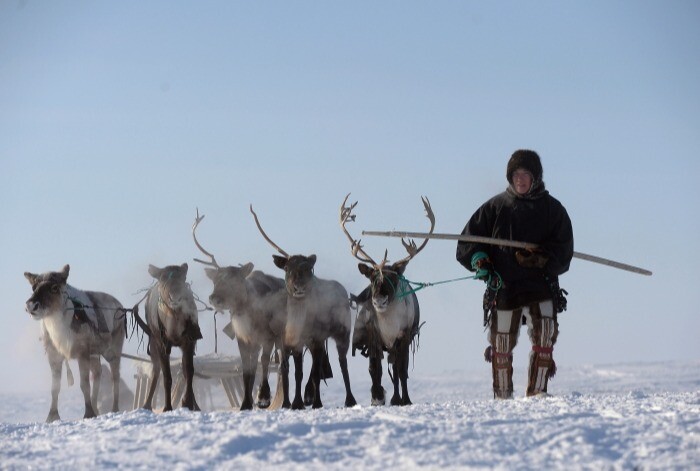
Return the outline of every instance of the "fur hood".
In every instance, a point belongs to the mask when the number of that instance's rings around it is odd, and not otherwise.
[[[539,155],[531,150],[521,149],[515,151],[512,155],[507,165],[507,178],[509,185],[508,191],[517,197],[524,198],[536,198],[542,196],[545,189],[543,178],[543,170]],[[513,188],[512,175],[518,168],[522,168],[530,172],[533,176],[533,180],[531,188],[527,195],[518,195]]]
[[[512,184],[512,174],[519,168],[527,169],[533,176],[533,184],[542,182],[543,174],[543,170],[539,156],[535,151],[521,149],[514,152],[511,157],[507,165],[507,181]]]

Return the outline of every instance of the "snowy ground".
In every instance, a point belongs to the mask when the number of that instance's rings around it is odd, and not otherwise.
[[[330,380],[323,394],[325,409],[300,411],[217,411],[197,413],[181,410],[159,415],[141,410],[104,415],[92,420],[80,420],[82,409],[76,386],[65,392],[60,411],[64,421],[51,424],[42,423],[48,411],[48,390],[26,395],[0,395],[0,469],[102,469],[106,468],[241,469],[268,469],[278,465],[285,469],[419,469],[700,469],[700,361],[678,363],[618,364],[599,366],[562,367],[550,385],[551,397],[496,402],[489,396],[489,370],[451,372],[431,377],[411,377],[412,407],[368,407],[369,380],[360,375],[355,378],[353,390],[361,405],[351,409],[340,408],[344,395],[340,379]],[[525,384],[524,372],[516,371],[516,390],[523,391]]]

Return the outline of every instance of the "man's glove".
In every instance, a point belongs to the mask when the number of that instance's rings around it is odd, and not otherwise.
[[[543,252],[539,250],[533,250],[523,249],[515,252],[515,257],[519,265],[528,268],[537,268],[541,269],[545,266],[549,259],[549,256]]]
[[[476,270],[475,279],[479,279],[487,281],[495,272],[493,264],[485,252],[477,252],[472,258],[471,264],[473,269]]]

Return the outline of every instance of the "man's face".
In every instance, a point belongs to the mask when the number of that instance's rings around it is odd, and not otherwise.
[[[522,168],[518,168],[512,175],[512,183],[515,190],[519,195],[524,195],[528,193],[532,185],[533,181],[533,175],[528,171]]]

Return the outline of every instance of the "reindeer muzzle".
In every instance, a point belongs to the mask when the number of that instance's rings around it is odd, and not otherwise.
[[[34,301],[27,301],[25,305],[25,311],[33,317],[38,317],[39,303]]]

